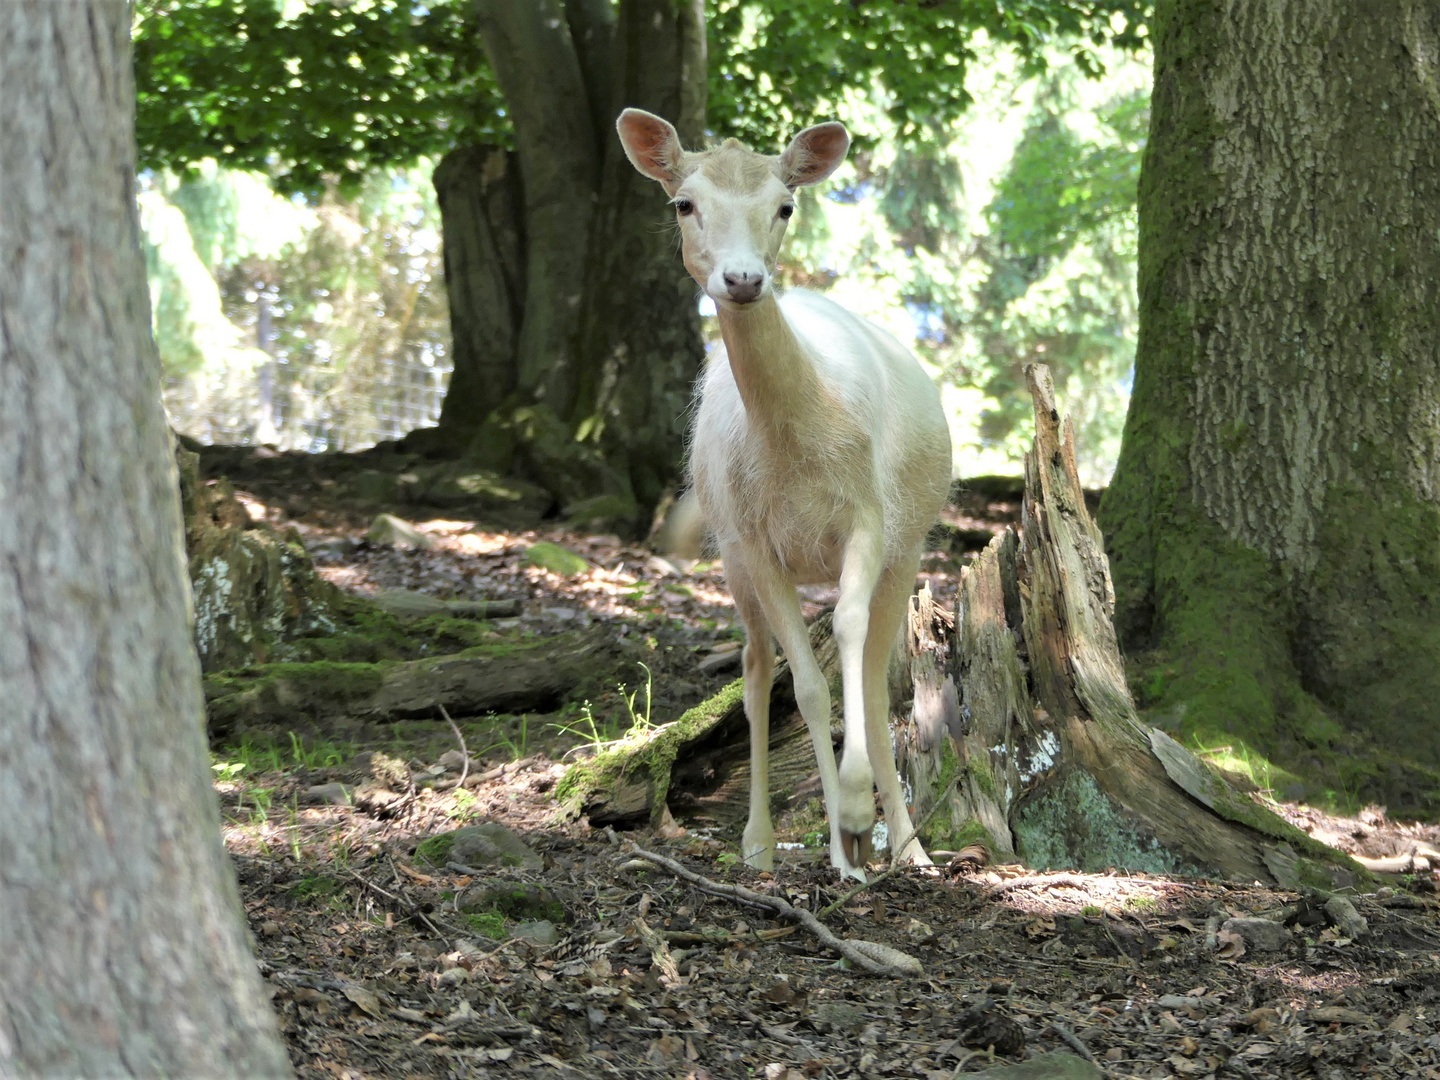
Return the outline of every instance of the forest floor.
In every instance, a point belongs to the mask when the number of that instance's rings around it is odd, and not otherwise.
[[[634,727],[667,722],[737,674],[739,634],[718,565],[664,559],[612,536],[500,529],[448,517],[414,521],[435,546],[403,551],[364,542],[364,513],[281,490],[258,475],[236,479],[252,515],[298,528],[325,577],[361,595],[402,588],[448,599],[519,599],[521,615],[496,623],[498,633],[540,635],[599,622],[641,641],[646,668],[617,675],[615,691],[551,714],[456,718],[469,761],[447,723],[407,721],[366,742],[255,740],[215,749],[216,784],[255,946],[298,1074],[308,1080],[419,1077],[947,1078],[959,1075],[1139,1078],[1440,1077],[1440,896],[1424,866],[1352,901],[1369,928],[1352,936],[1329,924],[1317,898],[1250,884],[1124,873],[1052,874],[937,853],[937,869],[905,869],[844,901],[823,920],[837,936],[886,944],[916,959],[922,974],[882,978],[842,964],[805,930],[756,907],[712,895],[634,854],[635,846],[668,856],[713,882],[733,882],[815,912],[847,895],[817,847],[781,851],[773,875],[737,865],[737,836],[701,821],[619,834],[566,816],[553,797],[567,761]],[[1377,807],[1349,816],[1283,803],[1276,810],[1328,843],[1375,857],[1440,845],[1440,827],[1390,823]],[[952,511],[952,523],[972,542],[1016,516],[1017,503],[983,497]],[[524,552],[539,539],[562,544],[590,566],[568,578],[526,564]],[[426,839],[487,821],[503,826],[464,863]],[[924,570],[936,595],[953,601],[961,558],[954,549],[929,556]],[[805,594],[806,615],[815,616],[834,596],[817,589]],[[526,846],[482,866],[512,834]]]

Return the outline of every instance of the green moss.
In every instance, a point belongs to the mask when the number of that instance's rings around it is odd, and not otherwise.
[[[966,763],[969,774],[977,786],[988,798],[998,803],[1000,799],[997,783],[987,755],[977,755]]]
[[[618,780],[634,770],[643,770],[649,773],[652,786],[651,807],[652,822],[657,822],[664,809],[673,763],[680,748],[695,739],[729,711],[743,702],[743,679],[737,679],[672,723],[637,735],[587,761],[571,766],[556,787],[556,799],[568,813],[577,814],[594,793],[614,786]]]
[[[561,576],[573,576],[587,572],[591,566],[583,557],[556,543],[544,541],[529,546],[524,553],[524,561],[526,565],[536,567]]]
[[[343,893],[345,886],[339,881],[327,875],[310,875],[303,878],[288,890],[290,897],[297,902],[313,904],[317,902],[332,900]]]
[[[979,844],[989,848],[993,847],[994,841],[982,824],[977,819],[970,819],[958,827],[952,826],[948,820],[941,820],[941,815],[937,814],[936,818],[923,830],[922,841],[927,850],[944,850],[959,851],[972,844]]]
[[[489,938],[496,940],[503,940],[506,936],[504,915],[494,910],[488,912],[464,915],[464,920],[475,931]]]
[[[549,892],[540,886],[519,884],[501,884],[485,889],[467,891],[461,898],[462,912],[484,914],[492,913],[516,921],[534,921],[545,920],[558,924],[566,919],[565,907]]]
[[[255,668],[204,676],[206,700],[213,703],[232,696],[278,695],[288,699],[301,712],[308,703],[317,700],[342,701],[375,693],[383,683],[383,667],[372,664],[325,662],[303,663],[286,662],[264,665]]]
[[[415,849],[414,856],[415,861],[425,863],[436,867],[443,868],[447,862],[455,841],[455,834],[451,832],[430,837],[420,842]]]

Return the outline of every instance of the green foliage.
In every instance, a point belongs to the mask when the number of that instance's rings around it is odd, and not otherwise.
[[[329,177],[353,187],[371,170],[393,168],[468,143],[509,141],[509,119],[482,49],[472,4],[463,0],[434,0],[422,5],[396,0],[336,4],[311,0],[137,0],[134,26],[138,146],[145,167],[181,168],[209,159],[270,174],[280,191],[318,193]],[[1020,0],[1002,5],[974,0],[946,4],[819,0],[711,0],[707,5],[710,128],[717,134],[767,142],[833,114],[848,96],[875,92],[885,99],[884,125],[863,133],[873,138],[893,128],[904,140],[923,139],[956,120],[972,100],[964,82],[977,33],[1016,49],[1032,71],[1044,67],[1053,55],[1049,43],[1065,38],[1076,67],[1089,74],[1103,70],[1099,45],[1136,49],[1144,40],[1149,0]]]
[[[440,0],[422,6],[402,0],[371,0],[348,4],[266,0],[137,0],[134,27],[138,147],[142,166],[180,168],[214,157],[228,166],[268,173],[280,191],[318,193],[328,177],[353,187],[373,169],[406,165],[460,143],[505,140],[508,130],[502,102],[480,48],[471,3]]]
[[[1071,40],[1070,54],[1079,69],[1094,76],[1105,69],[1095,46],[1110,44],[1131,50],[1141,47],[1151,4],[1144,0],[1102,0],[1084,3],[1032,0],[999,4],[970,0],[944,4],[863,0],[790,0],[783,4],[753,0],[711,0],[707,5],[710,68],[709,125],[716,133],[768,144],[804,126],[834,117],[855,93],[884,100],[883,124],[859,129],[863,139],[892,131],[904,142],[929,142],[959,119],[973,100],[965,83],[977,33],[994,43],[1014,47],[1030,72],[1044,69],[1055,55],[1048,45],[1057,40]]]
[[[500,912],[492,910],[484,913],[464,915],[465,922],[475,931],[493,940],[502,940],[506,937],[505,928],[505,918]]]
[[[1014,471],[1031,432],[1029,396],[1022,379],[1024,364],[1041,359],[1052,366],[1065,408],[1076,424],[1082,478],[1103,485],[1117,455],[1136,337],[1136,184],[1148,121],[1148,68],[1128,55],[1100,48],[1108,73],[1095,80],[1058,61],[1064,53],[1051,49],[1051,63],[1038,77],[1008,50],[992,45],[978,48],[968,73],[975,103],[957,123],[925,141],[883,140],[854,152],[826,194],[804,189],[785,254],[786,283],[827,290],[845,306],[876,320],[931,361],[944,381],[961,475]],[[849,100],[839,116],[855,130],[883,126],[883,98]]]

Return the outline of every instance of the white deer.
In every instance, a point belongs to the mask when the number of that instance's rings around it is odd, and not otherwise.
[[[864,878],[878,785],[893,851],[917,864],[929,864],[904,803],[889,730],[888,660],[915,581],[923,540],[946,498],[951,474],[950,438],[936,388],[912,354],[881,328],[818,294],[797,289],[778,296],[772,279],[797,188],[826,179],[843,161],[851,140],[842,124],[832,122],[802,130],[778,158],[754,153],[733,139],[708,152],[685,152],[669,122],[641,110],[626,109],[616,123],[626,154],[638,171],[662,183],[677,213],[686,268],[716,304],[724,348],[717,348],[703,374],[689,460],[692,483],[723,560],[727,582],[748,634],[744,654],[744,704],[750,728],[752,780],[741,854],[751,867],[773,868],[774,836],[768,789],[769,704],[774,664],[772,633],[791,666],[797,703],[812,737],[831,831],[830,858],[843,877]],[[795,586],[839,582],[839,599],[832,619],[842,670],[844,744],[838,771],[830,737],[830,689],[811,648]]]

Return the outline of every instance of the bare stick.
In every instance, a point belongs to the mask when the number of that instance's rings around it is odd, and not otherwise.
[[[440,931],[438,927],[421,912],[418,906],[409,901],[386,890],[365,878],[353,870],[349,870],[350,875],[361,884],[367,888],[391,900],[402,908],[407,916],[417,919],[425,924],[439,939],[448,941],[448,936]]]
[[[1049,1029],[1058,1036],[1069,1046],[1089,1062],[1094,1063],[1095,1059],[1090,1049],[1076,1036],[1061,1024],[1052,1022]]]
[[[440,712],[451,728],[459,743],[463,760],[461,774],[455,785],[457,789],[463,789],[468,774],[469,758],[468,749],[462,732],[451,717],[442,702],[438,707]]]
[[[757,893],[737,885],[718,883],[693,872],[676,861],[640,848],[632,843],[631,853],[655,864],[712,895],[740,901],[755,906],[765,908],[800,923],[825,946],[864,970],[876,975],[893,976],[905,976],[909,974],[899,967],[877,962],[855,948],[853,944],[837,937],[810,912],[793,906],[781,898]]]

